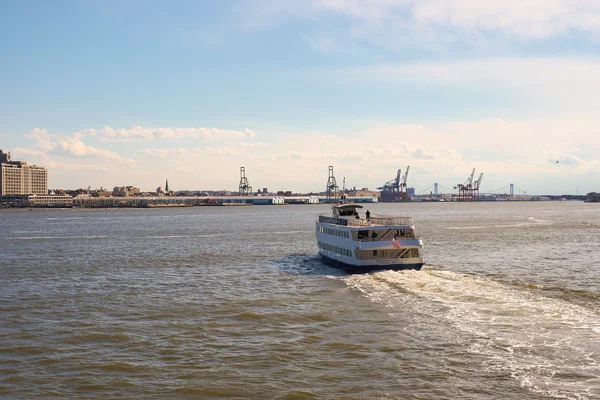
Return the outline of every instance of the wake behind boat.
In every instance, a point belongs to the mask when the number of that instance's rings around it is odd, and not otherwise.
[[[340,204],[332,207],[332,216],[319,215],[316,224],[316,236],[319,249],[319,254],[327,260],[349,272],[362,273],[387,269],[391,270],[412,269],[420,270],[425,263],[420,253],[423,244],[421,239],[415,236],[414,225],[411,217],[398,217],[366,213],[361,212],[362,206],[357,204]]]

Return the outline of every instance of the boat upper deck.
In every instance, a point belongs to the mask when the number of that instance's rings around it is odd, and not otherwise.
[[[362,227],[395,226],[414,226],[412,217],[399,217],[376,214],[371,214],[369,218],[360,215],[350,216],[343,216],[335,217],[323,215],[318,215],[318,222],[329,223],[337,225],[355,227]]]
[[[361,210],[363,207],[357,204],[339,204],[332,207],[333,212],[332,216],[320,215],[319,214],[318,221],[321,222],[344,226],[358,227],[362,228],[367,227],[390,226],[400,226],[404,227],[409,226],[413,226],[413,222],[412,217],[400,217],[377,214],[371,214],[368,210],[365,214]]]

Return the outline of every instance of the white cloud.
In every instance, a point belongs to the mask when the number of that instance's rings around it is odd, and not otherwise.
[[[69,172],[76,171],[80,172],[83,171],[96,172],[107,173],[111,170],[105,165],[84,164],[80,163],[66,162],[60,162],[49,160],[45,166],[52,171],[58,170],[71,171]]]
[[[13,152],[12,153],[12,157],[15,159],[19,160],[23,158],[25,156],[41,157],[45,156],[45,152],[40,150],[23,148],[15,148]]]
[[[175,166],[169,166],[169,171],[172,171],[177,173],[188,174],[196,172],[196,170],[195,169],[188,166],[179,166],[173,167]]]
[[[139,126],[134,126],[129,129],[115,129],[109,126],[105,126],[98,130],[91,128],[80,131],[80,133],[98,137],[102,140],[107,141],[137,141],[167,139],[199,139],[199,138],[211,140],[242,139],[256,137],[255,132],[249,129],[245,129],[244,131],[226,130],[215,128],[150,128]]]
[[[115,152],[110,150],[100,149],[84,144],[81,139],[85,135],[79,132],[67,137],[56,135],[49,135],[46,129],[35,128],[29,133],[24,136],[35,141],[37,149],[20,149],[22,154],[27,154],[43,158],[47,161],[49,160],[49,155],[84,157],[101,159],[105,161],[113,161],[130,166],[134,166],[135,162],[130,158],[122,156]]]
[[[28,138],[36,141],[36,144],[39,149],[44,152],[49,152],[54,148],[55,144],[52,140],[52,137],[48,134],[46,129],[35,128],[30,131],[30,133],[23,135]]]
[[[357,21],[364,21],[377,26],[388,24],[403,26],[415,33],[433,33],[437,36],[457,31],[467,36],[494,32],[523,39],[536,39],[547,38],[575,31],[600,33],[600,3],[596,1],[550,0],[529,0],[525,2],[513,0],[376,0],[369,1],[356,0],[314,0],[313,7],[318,9],[348,16]]]
[[[239,143],[235,143],[234,145],[247,148],[263,148],[268,147],[271,145],[269,143],[263,142],[252,142],[254,143],[246,142],[237,142]]]
[[[50,166],[53,177],[60,177],[59,187],[96,186],[110,187],[129,183],[149,191],[162,184],[167,170],[169,182],[176,182],[179,189],[235,189],[239,181],[239,166],[245,166],[251,185],[276,190],[321,191],[327,179],[327,167],[333,164],[339,183],[346,177],[346,186],[375,188],[395,177],[397,169],[411,166],[408,183],[421,191],[436,182],[447,188],[463,182],[474,167],[477,175],[484,173],[485,190],[502,188],[512,183],[531,193],[571,193],[577,185],[580,192],[598,190],[593,185],[600,180],[600,138],[597,131],[600,119],[552,119],[512,121],[495,118],[470,121],[454,121],[418,124],[377,124],[361,131],[327,132],[286,132],[278,128],[274,141],[270,143],[227,142],[219,146],[156,148],[138,150],[135,154],[136,169],[121,167],[131,164],[127,158],[117,153],[120,143],[106,143],[106,148],[98,149],[86,144],[89,138],[80,133],[68,136],[49,135],[41,130],[29,135],[52,150],[47,153],[38,148],[19,150],[18,154],[44,157],[42,165]],[[104,171],[101,175],[91,172]]]
[[[360,77],[374,81],[393,83],[415,82],[425,84],[436,84],[466,87],[479,87],[482,83],[495,85],[501,87],[508,85],[526,90],[533,88],[541,89],[545,87],[554,88],[558,87],[577,89],[591,84],[595,87],[600,86],[600,58],[578,58],[539,57],[537,58],[506,58],[476,59],[464,61],[453,61],[419,62],[394,65],[379,65],[361,68],[350,68],[335,70],[335,74],[344,73],[352,77]]]
[[[69,155],[80,157],[92,157],[102,159],[106,161],[115,161],[132,167],[136,163],[130,158],[124,157],[112,151],[108,150],[100,149],[84,144],[81,140],[82,134],[75,134],[74,136],[57,142],[58,145],[51,151],[56,154]]]
[[[569,154],[562,154],[558,155],[558,154],[549,159],[548,162],[552,164],[556,163],[557,164],[569,166],[577,166],[583,164],[584,162],[583,160],[579,158]]]
[[[408,85],[411,91],[435,90],[444,93],[458,93],[463,95],[466,102],[484,100],[488,98],[506,105],[502,106],[514,112],[514,102],[530,109],[542,109],[547,113],[569,115],[588,115],[597,111],[597,95],[600,91],[600,58],[583,58],[536,57],[532,58],[492,58],[461,61],[443,61],[416,62],[401,64],[385,64],[363,67],[353,67],[336,69],[329,71],[321,70],[315,78],[343,84],[354,84],[358,82],[385,86],[396,85],[400,90]]]
[[[153,149],[144,149],[137,152],[142,155],[149,156],[154,156],[164,158],[182,155],[187,153],[189,150],[185,148],[161,149],[151,148]]]

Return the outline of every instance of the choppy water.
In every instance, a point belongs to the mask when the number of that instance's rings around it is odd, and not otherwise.
[[[0,220],[0,398],[221,398],[534,399],[600,399],[600,205],[575,202],[555,203],[433,204],[380,204],[367,207],[371,212],[413,216],[426,245],[424,252],[428,265],[422,271],[388,272],[351,276],[323,265],[315,255],[314,217],[329,206],[272,206],[90,211],[2,211]]]

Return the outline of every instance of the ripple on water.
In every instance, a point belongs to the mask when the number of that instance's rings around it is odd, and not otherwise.
[[[0,398],[272,398],[493,399],[600,398],[598,335],[600,331],[600,233],[596,211],[576,203],[546,204],[369,204],[370,212],[413,215],[425,244],[424,254],[429,265],[420,272],[390,272],[353,276],[324,264],[316,254],[314,216],[331,208],[327,205],[299,207],[203,207],[163,210],[104,210],[55,213],[0,213],[8,240],[0,241]]]
[[[358,289],[375,302],[382,302],[392,309],[405,305],[410,297],[427,299],[432,304],[425,314],[427,318],[446,319],[452,327],[462,334],[461,340],[470,353],[484,356],[483,365],[492,371],[507,372],[523,386],[536,393],[570,397],[585,398],[589,395],[590,383],[600,377],[600,347],[595,330],[600,326],[600,319],[597,311],[560,299],[544,296],[537,286],[517,285],[480,277],[448,271],[427,270],[416,273],[411,271],[401,272],[384,272],[369,276],[353,276],[345,279],[349,285]]]

